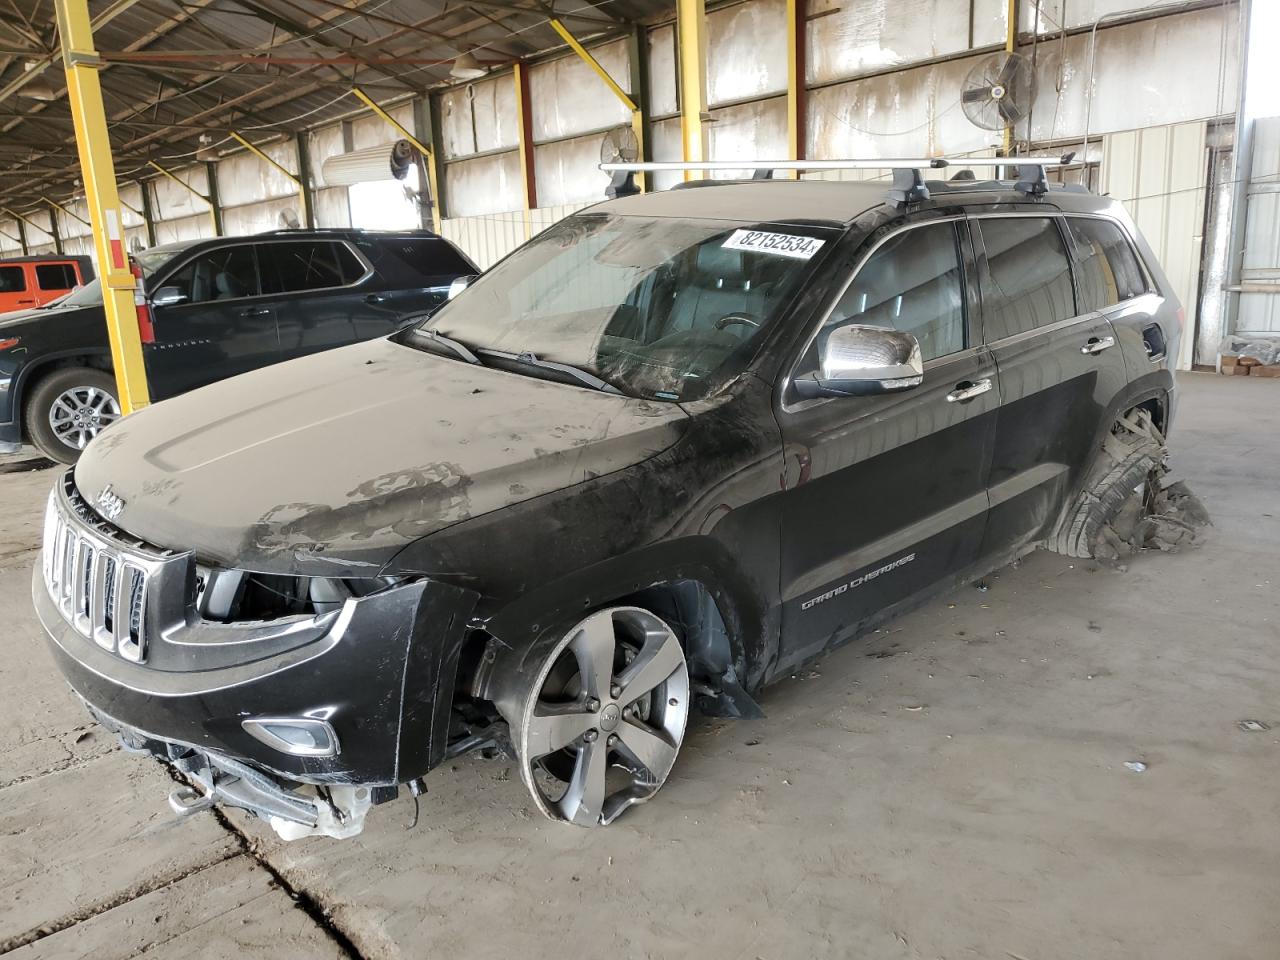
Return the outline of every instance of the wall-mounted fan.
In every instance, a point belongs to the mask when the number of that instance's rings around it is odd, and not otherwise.
[[[638,159],[639,151],[637,140],[633,130],[628,126],[621,126],[608,131],[602,141],[600,153],[601,163],[634,162]]]
[[[964,83],[961,102],[965,115],[975,125],[988,130],[1002,130],[1015,124],[1029,113],[1035,92],[1035,75],[1030,61],[1018,53],[1002,52],[990,56],[981,61],[969,72]]]
[[[601,163],[635,163],[639,157],[639,147],[634,131],[628,125],[609,130],[603,138],[600,153]],[[617,197],[630,195],[640,192],[634,181],[634,172],[612,172],[610,185],[606,188],[606,197],[612,199]]]

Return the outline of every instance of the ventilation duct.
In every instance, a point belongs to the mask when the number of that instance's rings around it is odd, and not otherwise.
[[[365,182],[394,179],[405,180],[409,170],[418,159],[417,151],[408,140],[399,140],[392,144],[381,145],[332,156],[324,160],[320,168],[325,186],[348,186]]]

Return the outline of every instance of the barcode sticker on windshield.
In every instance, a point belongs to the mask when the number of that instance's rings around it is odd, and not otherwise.
[[[808,260],[824,245],[825,241],[812,237],[761,231],[738,229],[722,244],[722,248],[766,253],[796,259]]]

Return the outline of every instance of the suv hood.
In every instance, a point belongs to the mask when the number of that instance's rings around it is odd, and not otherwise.
[[[379,339],[266,368],[174,398],[125,418],[89,445],[75,469],[76,485],[92,504],[107,485],[126,504],[113,522],[129,533],[162,548],[193,551],[201,560],[255,572],[369,577],[409,543],[457,522],[639,463],[674,444],[688,415],[677,405],[628,398],[468,364]]]

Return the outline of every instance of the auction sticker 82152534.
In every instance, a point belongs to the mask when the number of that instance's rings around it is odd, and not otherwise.
[[[722,244],[722,248],[764,253],[805,260],[809,259],[824,245],[825,241],[814,237],[753,230],[737,229]]]

